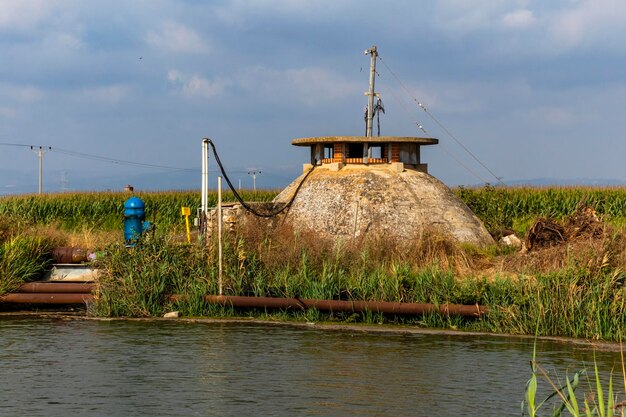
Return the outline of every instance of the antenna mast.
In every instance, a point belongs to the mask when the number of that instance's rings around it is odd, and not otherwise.
[[[369,86],[369,91],[364,94],[368,96],[368,101],[366,123],[366,136],[371,138],[372,134],[372,130],[374,109],[374,97],[378,94],[374,92],[376,69],[377,48],[375,45],[365,51],[365,55],[371,55],[370,75]]]

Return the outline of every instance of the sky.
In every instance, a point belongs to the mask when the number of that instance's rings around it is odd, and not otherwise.
[[[234,0],[230,1],[171,0],[119,1],[39,0],[0,0],[0,194],[38,191],[38,156],[29,146],[48,148],[42,155],[44,191],[121,189],[128,183],[139,189],[200,189],[201,138],[211,137],[234,184],[252,188],[251,171],[257,171],[257,187],[282,188],[296,177],[309,157],[308,150],[290,145],[293,138],[334,135],[363,135],[370,59],[363,51],[376,44],[380,55],[376,85],[386,109],[380,120],[382,135],[437,137],[441,144],[423,149],[422,156],[432,174],[449,185],[526,181],[542,178],[576,182],[585,179],[626,181],[626,144],[622,122],[626,119],[626,3],[622,0],[533,0],[351,1]],[[210,159],[211,183],[215,178],[215,162]]]

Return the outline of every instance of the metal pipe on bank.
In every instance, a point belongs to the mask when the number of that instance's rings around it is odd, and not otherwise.
[[[479,318],[489,313],[487,306],[473,305],[445,304],[436,305],[429,303],[411,303],[376,301],[353,301],[266,297],[228,296],[220,295],[207,295],[203,297],[207,303],[221,305],[227,307],[296,310],[304,310],[313,308],[325,312],[337,312],[360,313],[368,311],[375,313],[410,315],[419,315],[436,313],[443,315],[455,315],[467,317]],[[93,301],[94,297],[91,293],[95,287],[92,283],[60,283],[34,282],[24,284],[13,293],[0,296],[0,303],[19,304],[84,304]],[[172,301],[181,301],[185,296],[177,295],[171,295],[166,298]],[[220,284],[220,293],[222,289]]]
[[[409,303],[374,301],[361,301],[327,300],[291,298],[258,297],[208,295],[204,298],[208,303],[234,307],[280,309],[290,309],[303,310],[313,308],[326,312],[348,312],[359,313],[369,311],[374,313],[420,315],[432,313],[438,313],[444,315],[458,315],[468,317],[480,317],[487,314],[489,309],[485,306],[475,305],[443,304],[438,305],[426,303]]]
[[[90,294],[95,288],[95,284],[91,283],[73,283],[51,282],[29,282],[21,285],[15,292],[18,293],[69,293]]]
[[[21,304],[53,304],[58,305],[81,304],[86,304],[94,299],[94,295],[83,293],[11,293],[0,296],[0,303]]]

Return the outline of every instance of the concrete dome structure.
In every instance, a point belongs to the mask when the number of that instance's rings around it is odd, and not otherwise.
[[[304,164],[304,173],[287,187],[275,198],[274,203],[285,204],[293,199],[285,218],[297,227],[305,227],[327,238],[349,238],[375,233],[398,238],[417,239],[425,232],[441,233],[459,242],[483,246],[493,243],[493,239],[480,221],[462,201],[444,184],[427,173],[427,166],[420,161],[420,146],[437,144],[437,139],[402,137],[346,137],[299,138],[291,142],[297,146],[311,146],[311,163]]]

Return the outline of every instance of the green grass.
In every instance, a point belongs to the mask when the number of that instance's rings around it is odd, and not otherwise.
[[[235,295],[347,300],[374,300],[418,303],[484,305],[490,308],[490,314],[479,319],[443,316],[435,314],[418,317],[302,312],[286,314],[292,319],[311,321],[311,314],[318,320],[351,322],[413,324],[430,327],[449,328],[516,334],[535,334],[543,336],[567,336],[591,339],[618,340],[626,325],[626,289],[623,284],[626,278],[620,267],[597,270],[572,266],[558,271],[530,276],[469,276],[459,279],[453,270],[439,267],[436,262],[419,265],[403,260],[358,259],[348,250],[330,257],[306,252],[305,245],[293,244],[297,249],[292,257],[278,254],[285,262],[279,263],[272,259],[263,259],[262,252],[247,252],[244,243],[236,239],[227,239],[224,248],[224,295]],[[100,266],[104,272],[96,312],[100,316],[160,316],[165,310],[178,309],[185,315],[200,316],[213,315],[230,317],[234,314],[253,316],[268,313],[264,311],[231,310],[205,304],[202,300],[203,294],[217,294],[217,268],[215,247],[211,246],[181,244],[158,234],[143,243],[140,248],[129,250],[119,243],[107,249],[109,256],[103,259]],[[176,303],[166,300],[167,294],[180,294],[185,296]],[[275,312],[279,317],[284,317],[285,312]]]
[[[140,197],[146,205],[146,219],[155,222],[160,227],[168,229],[181,226],[181,206],[192,208],[192,217],[200,204],[200,191],[166,191],[164,192],[141,192],[133,194],[121,192],[94,192],[6,196],[0,198],[0,215],[32,224],[56,224],[60,229],[70,230],[87,226],[107,230],[113,230],[122,227],[124,202],[133,195]],[[242,191],[241,196],[248,201],[271,201],[278,193],[274,191]],[[217,192],[211,192],[208,196],[209,207],[217,204]],[[229,192],[224,192],[223,197],[224,202],[235,201],[233,194]]]
[[[167,310],[176,309],[189,316],[271,315],[280,318],[376,323],[380,322],[509,333],[570,336],[594,339],[617,340],[626,325],[626,273],[626,246],[619,234],[609,238],[599,247],[583,247],[583,254],[569,246],[545,259],[523,258],[513,274],[510,269],[487,273],[476,266],[486,262],[495,265],[517,255],[496,246],[485,250],[451,244],[437,238],[411,242],[412,246],[400,248],[397,243],[377,238],[357,245],[346,243],[340,247],[322,242],[315,234],[295,233],[291,230],[259,230],[232,235],[225,241],[224,286],[226,295],[242,295],[354,300],[376,300],[427,303],[481,304],[490,307],[490,314],[478,320],[434,315],[419,317],[385,316],[373,314],[330,314],[313,311],[287,313],[228,309],[203,303],[202,295],[217,293],[217,271],[215,242],[187,245],[174,237],[184,229],[179,206],[198,207],[198,192],[138,193],[146,202],[149,219],[156,214],[157,232],[134,250],[125,249],[120,239],[104,248],[109,255],[99,262],[104,272],[98,300],[92,313],[102,316],[159,316]],[[130,195],[122,193],[80,193],[55,195],[6,197],[0,199],[0,233],[2,274],[0,288],[10,288],[37,275],[45,266],[48,240],[38,236],[32,225],[48,224],[53,227],[75,229],[89,225],[94,229],[121,230],[123,203]],[[581,204],[591,205],[613,225],[625,223],[621,208],[626,206],[626,191],[621,189],[569,188],[547,189],[501,188],[486,187],[482,189],[459,188],[457,192],[491,229],[510,225],[524,229],[534,217],[549,214],[558,218],[574,212]],[[273,190],[245,196],[247,200],[269,201],[277,194]],[[548,264],[555,257],[562,257],[562,262],[555,267]],[[170,293],[184,296],[177,301],[166,299]]]
[[[0,295],[14,290],[24,283],[38,279],[51,264],[50,251],[51,253],[51,246],[50,242],[42,238],[27,236],[14,236],[0,243]]]
[[[532,372],[531,377],[526,385],[525,396],[522,406],[522,416],[535,417],[544,416],[559,417],[567,415],[574,417],[612,417],[616,415],[625,416],[624,404],[616,405],[616,394],[613,388],[613,374],[610,375],[606,391],[602,384],[600,373],[597,363],[594,358],[594,373],[589,377],[585,369],[575,372],[572,377],[566,376],[564,385],[554,379],[536,360],[536,346],[531,363]],[[539,380],[547,384],[548,394],[544,400],[538,402]],[[582,386],[587,386],[589,391],[581,393],[579,389],[581,382],[586,382]]]
[[[626,188],[618,187],[547,187],[543,188],[529,187],[499,187],[487,186],[480,188],[473,188],[459,187],[455,189],[456,193],[485,224],[492,233],[504,228],[512,229],[521,234],[525,233],[531,225],[533,218],[547,216],[560,219],[574,212],[579,205],[592,206],[598,214],[611,224],[622,226],[626,223]]]

